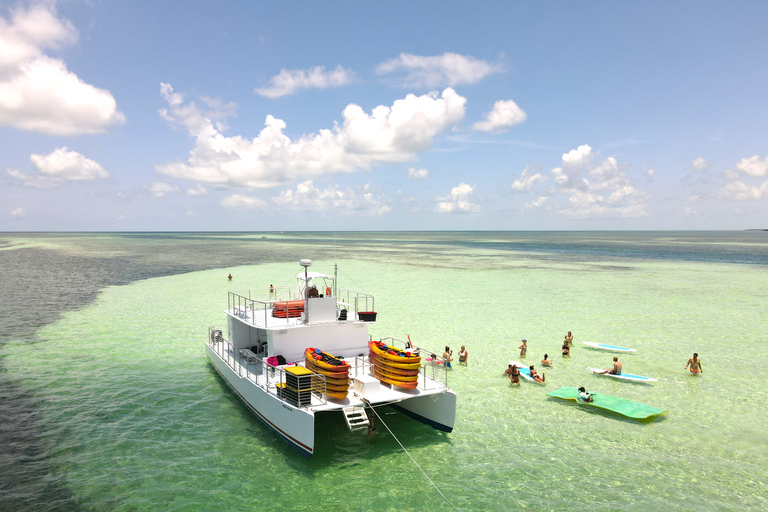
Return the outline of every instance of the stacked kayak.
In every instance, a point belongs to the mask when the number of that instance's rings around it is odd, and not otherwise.
[[[328,397],[344,400],[348,395],[349,381],[349,371],[350,367],[347,362],[326,353],[316,348],[307,348],[305,351],[305,364],[308,369],[317,374],[323,375],[325,380],[325,391]],[[323,392],[322,386],[317,380],[313,380],[313,390]]]
[[[379,341],[371,341],[369,344],[369,359],[373,365],[374,376],[381,381],[395,386],[407,389],[415,389],[418,384],[419,372],[421,365],[421,357],[409,351],[402,351],[394,347],[391,347]]]
[[[577,398],[579,393],[578,389],[571,387],[564,387],[546,394],[551,397],[576,401],[581,405],[591,406],[617,413],[630,418],[639,419],[645,419],[654,417],[666,412],[668,410],[661,409],[618,397],[596,393],[592,393],[593,402],[578,402]]]

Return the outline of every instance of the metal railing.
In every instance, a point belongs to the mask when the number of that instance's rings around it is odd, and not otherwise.
[[[327,403],[327,385],[325,376],[315,373],[311,375],[311,394],[308,399],[299,393],[293,401],[290,390],[286,391],[287,380],[285,370],[268,364],[265,360],[254,355],[244,354],[223,337],[223,331],[216,327],[209,327],[209,335],[207,343],[212,349],[234,372],[286,403],[297,407],[304,408],[315,405],[323,405]]]
[[[421,389],[448,388],[448,369],[445,365],[443,358],[423,347],[413,347],[419,349],[419,354],[421,357],[421,364],[420,373],[423,378],[419,381]],[[406,343],[392,337],[386,337],[379,340],[384,343],[402,350],[406,350]]]
[[[364,312],[375,312],[374,301],[374,297],[371,295],[344,289],[338,289],[337,294],[337,304],[345,307],[350,305],[355,313]]]
[[[263,314],[263,327],[274,327],[295,323],[295,317],[276,317],[269,314],[268,310],[272,308],[275,302],[280,302],[304,300],[287,286],[278,286],[264,292],[260,290],[248,290],[228,292],[228,311],[242,319],[256,323],[258,315],[260,321]],[[339,288],[336,300],[337,313],[343,308],[355,313],[350,320],[356,319],[358,312],[375,312],[374,296]],[[268,295],[268,299],[256,299]]]

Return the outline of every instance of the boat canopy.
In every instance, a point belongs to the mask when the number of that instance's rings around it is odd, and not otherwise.
[[[333,276],[328,275],[316,272],[307,272],[307,278],[309,282],[316,278],[329,279],[333,282]],[[304,272],[300,272],[297,276],[297,279],[301,282],[305,281],[305,276]]]
[[[333,289],[334,277],[329,275],[316,272],[307,272],[306,277],[306,284],[305,281],[305,275],[303,271],[297,275],[298,284],[297,293],[299,297],[305,297],[305,290],[306,286],[312,287],[313,285],[317,288],[319,293],[326,294],[327,290]]]

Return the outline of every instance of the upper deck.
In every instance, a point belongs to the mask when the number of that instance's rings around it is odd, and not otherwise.
[[[252,290],[229,292],[227,314],[251,326],[263,329],[274,330],[321,324],[369,322],[375,321],[374,296],[349,290],[337,289],[335,295],[318,294],[318,296],[304,298],[300,290],[293,290],[288,286],[275,287],[271,286],[266,290]]]

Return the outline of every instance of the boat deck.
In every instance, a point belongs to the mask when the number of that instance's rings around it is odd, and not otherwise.
[[[350,380],[349,395],[343,400],[327,397],[320,393],[312,392],[311,403],[305,406],[317,412],[341,410],[351,406],[362,406],[365,400],[374,405],[379,404],[394,403],[420,396],[425,396],[444,393],[448,386],[437,379],[437,373],[444,371],[430,365],[423,367],[418,380],[418,386],[414,389],[405,389],[382,382],[375,378],[370,370],[372,366],[367,356],[355,358],[355,363],[349,372]],[[277,388],[283,381],[281,376],[285,368],[293,365],[269,367],[261,360],[252,356],[252,352],[246,349],[233,349],[231,345],[225,342],[211,344],[214,351],[238,374],[265,390],[270,394],[277,395]],[[352,379],[358,380],[358,389],[355,389]],[[302,362],[298,366],[305,366]]]

